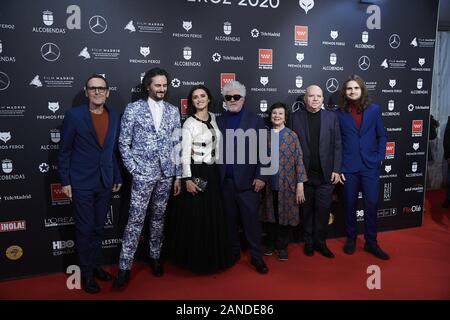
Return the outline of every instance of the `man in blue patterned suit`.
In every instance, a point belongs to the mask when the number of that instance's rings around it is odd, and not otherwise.
[[[119,288],[122,287],[128,282],[135,253],[143,226],[149,202],[151,211],[149,253],[152,271],[155,276],[162,276],[163,270],[160,260],[160,256],[163,239],[163,232],[166,206],[170,193],[174,176],[176,176],[174,188],[174,195],[178,195],[181,189],[181,168],[176,147],[179,143],[179,139],[181,127],[179,109],[165,101],[169,76],[165,70],[158,68],[153,68],[146,73],[142,82],[142,93],[148,97],[127,105],[123,116],[119,141],[119,147],[125,166],[132,176],[131,200],[128,223],[125,229],[119,263],[119,272],[112,286]]]

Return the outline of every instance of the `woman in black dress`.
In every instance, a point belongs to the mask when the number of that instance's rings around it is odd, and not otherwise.
[[[201,84],[192,88],[188,96],[188,110],[190,117],[184,121],[182,139],[182,151],[183,179],[186,183],[182,194],[174,198],[173,208],[170,217],[168,237],[169,254],[172,261],[177,265],[197,273],[210,273],[228,268],[233,264],[225,214],[222,208],[222,203],[217,164],[220,133],[215,120],[215,115],[208,111],[212,101],[211,95],[208,89]]]

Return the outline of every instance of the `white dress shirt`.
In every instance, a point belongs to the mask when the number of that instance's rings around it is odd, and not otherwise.
[[[164,107],[163,100],[158,101],[158,102],[149,97],[147,102],[150,108],[150,110],[153,120],[155,128],[158,131],[162,121],[162,117],[164,109]]]

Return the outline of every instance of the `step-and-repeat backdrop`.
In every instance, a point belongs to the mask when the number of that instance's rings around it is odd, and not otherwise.
[[[422,223],[430,100],[438,5],[438,0],[367,1],[345,0],[148,0],[48,1],[27,1],[5,0],[0,6],[0,279],[65,270],[68,265],[75,263],[74,226],[70,202],[62,193],[57,171],[57,158],[61,127],[65,111],[84,101],[83,85],[87,77],[93,73],[103,74],[110,82],[111,94],[107,104],[122,113],[127,103],[139,98],[139,85],[144,72],[155,66],[165,68],[171,75],[168,100],[185,116],[187,94],[192,85],[204,84],[210,88],[215,98],[215,113],[224,112],[220,91],[222,85],[234,78],[247,86],[246,107],[267,119],[267,108],[276,101],[284,101],[295,111],[303,105],[297,101],[309,84],[317,84],[323,88],[327,107],[336,107],[338,92],[342,83],[350,74],[358,74],[366,81],[371,96],[381,107],[388,136],[385,161],[381,170],[381,184],[378,217],[380,231],[418,226]],[[108,217],[103,248],[105,263],[117,262],[129,201],[129,185],[123,191],[115,196]],[[343,235],[342,205],[337,195],[330,218],[330,236]],[[365,219],[363,209],[357,211],[358,221]]]

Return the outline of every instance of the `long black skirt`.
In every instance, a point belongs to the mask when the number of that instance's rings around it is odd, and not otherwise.
[[[173,198],[173,202],[169,212],[170,216],[168,220],[168,236],[166,240],[170,260],[175,264],[196,273],[211,273],[226,269],[232,265],[232,255],[225,213],[223,209],[221,192],[219,184],[219,176],[217,164],[208,165],[203,163],[191,165],[192,176],[202,178],[208,182],[204,191],[198,193],[194,196],[187,192],[184,185],[182,195]]]

